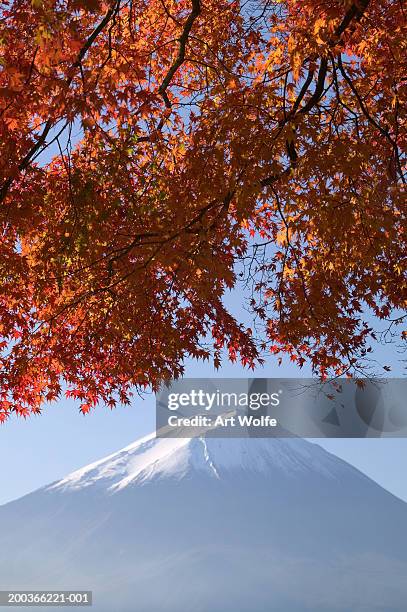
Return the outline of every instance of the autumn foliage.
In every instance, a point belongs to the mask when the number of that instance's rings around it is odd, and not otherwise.
[[[403,197],[406,143],[405,120],[407,91],[406,12],[397,0],[241,0],[9,0],[0,2],[0,219],[2,235],[0,258],[0,421],[14,411],[25,416],[62,392],[79,399],[84,412],[99,402],[127,401],[132,388],[154,387],[163,379],[180,375],[185,355],[218,361],[223,351],[252,367],[262,351],[288,355],[300,365],[309,360],[316,373],[339,375],[357,368],[375,331],[365,322],[367,310],[396,330],[406,305],[406,207]],[[222,295],[240,279],[251,287],[250,303],[260,325],[260,338],[233,318],[223,306]]]

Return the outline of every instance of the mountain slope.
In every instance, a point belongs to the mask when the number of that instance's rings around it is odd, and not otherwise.
[[[299,612],[322,610],[401,612],[407,599],[407,506],[355,469],[315,445],[299,439],[159,439],[149,436],[110,456],[73,473],[62,480],[0,508],[0,552],[0,574],[1,588],[93,589],[95,611],[201,612]]]

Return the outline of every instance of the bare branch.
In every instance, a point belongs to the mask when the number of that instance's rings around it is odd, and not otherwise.
[[[188,17],[181,35],[179,39],[179,49],[177,57],[167,73],[162,83],[159,88],[159,92],[163,99],[167,108],[171,108],[172,105],[166,92],[175,74],[184,62],[185,60],[185,53],[189,35],[194,23],[201,11],[200,0],[192,0],[192,10]]]

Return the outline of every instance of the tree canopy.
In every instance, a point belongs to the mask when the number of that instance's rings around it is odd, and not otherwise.
[[[405,121],[407,89],[406,12],[398,0],[4,0],[0,1],[0,217],[2,236],[0,259],[0,421],[14,411],[25,416],[65,393],[80,400],[84,412],[101,401],[112,407],[118,401],[127,402],[132,388],[156,387],[162,380],[182,375],[184,356],[220,361],[222,351],[252,368],[263,351],[288,356],[300,366],[307,361],[320,376],[342,375],[356,371],[375,331],[366,320],[366,311],[387,322],[390,332],[401,330],[406,301]],[[241,279],[250,285],[250,305],[262,331],[259,335],[235,319],[225,307],[221,296]]]

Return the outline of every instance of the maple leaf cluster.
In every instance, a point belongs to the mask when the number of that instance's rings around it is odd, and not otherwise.
[[[392,333],[404,319],[406,300],[405,116],[407,91],[406,17],[402,4],[391,0],[261,0],[248,3],[228,0],[5,0],[0,2],[0,217],[2,240],[0,247],[0,421],[14,411],[23,416],[40,411],[44,402],[58,399],[62,390],[80,400],[84,413],[100,402],[112,406],[129,400],[132,389],[157,388],[162,381],[182,375],[185,356],[213,360],[218,367],[223,352],[253,368],[265,349],[280,357],[286,353],[300,366],[309,361],[317,374],[338,376],[356,370],[375,331],[365,320],[367,310],[389,323]],[[229,313],[223,302],[224,291],[237,285],[236,267],[243,263],[245,282],[252,282],[251,307],[263,326],[260,340]]]

